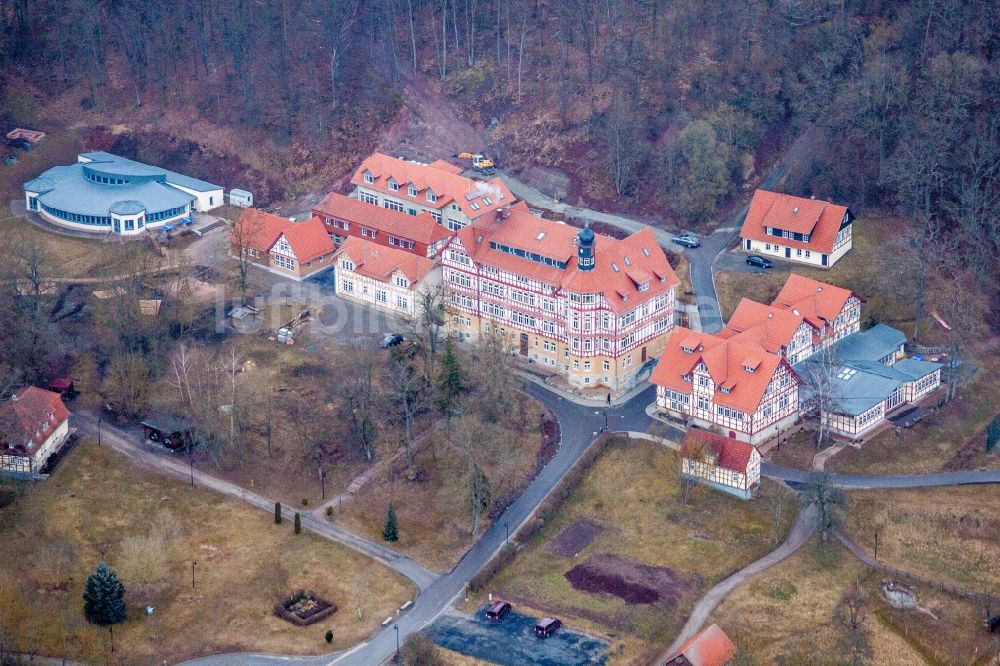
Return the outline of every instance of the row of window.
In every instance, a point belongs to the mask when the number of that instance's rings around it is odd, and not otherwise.
[[[809,243],[810,239],[810,234],[805,234],[774,228],[767,228],[767,234],[772,236],[785,238],[791,240]]]
[[[402,249],[413,250],[416,242],[397,238],[390,236],[388,239],[388,244],[391,246],[396,246],[402,248]]]
[[[567,265],[566,261],[561,261],[532,252],[502,244],[490,240],[490,248],[502,252],[523,258],[546,265],[556,267],[562,270],[566,269]]]
[[[387,182],[388,189],[395,192],[400,190],[400,185],[394,178],[390,177]],[[373,173],[367,172],[364,175],[364,181],[368,184],[374,184],[376,179]],[[428,189],[425,196],[427,201],[433,203],[437,202],[437,195]],[[418,196],[418,189],[411,183],[407,189],[409,196],[414,198]]]
[[[295,260],[276,254],[272,254],[273,259],[276,266],[289,270],[295,270]]]
[[[147,214],[146,219],[147,223],[151,223],[179,216],[185,213],[188,210],[186,206],[179,207],[170,209],[163,211]]]
[[[111,218],[108,216],[97,216],[83,215],[55,209],[41,203],[43,211],[52,216],[66,221],[81,224],[100,226],[111,226]]]
[[[88,171],[84,171],[85,178],[93,182],[101,184],[122,185],[131,183],[130,180],[123,178],[118,178],[98,175]]]

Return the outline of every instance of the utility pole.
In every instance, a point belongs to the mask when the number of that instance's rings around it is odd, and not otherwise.
[[[509,545],[509,523],[505,519],[504,523],[505,531],[506,529],[505,545]]]
[[[875,543],[874,556],[874,560],[877,561],[878,549],[878,530],[876,530],[875,533]]]
[[[319,472],[321,484],[321,495],[323,500],[325,500],[325,471],[321,467]]]
[[[192,560],[192,589],[196,588],[195,587],[195,567],[197,563],[196,560]]]
[[[98,429],[98,445],[102,447],[102,435],[101,437],[102,429],[102,420],[99,416],[97,421]]]

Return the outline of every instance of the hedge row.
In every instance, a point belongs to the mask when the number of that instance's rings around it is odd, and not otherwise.
[[[531,519],[513,534],[511,542],[498,551],[469,581],[469,590],[477,593],[507,564],[512,560],[519,550],[517,543],[526,543],[550,520],[552,516],[573,493],[593,464],[612,443],[624,440],[625,436],[604,432],[574,464],[544,500],[540,503]]]

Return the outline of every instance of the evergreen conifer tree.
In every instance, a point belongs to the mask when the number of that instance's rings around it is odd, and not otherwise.
[[[398,541],[398,529],[396,513],[394,503],[390,503],[388,509],[385,524],[382,533],[384,540],[388,542],[394,542]]]
[[[114,570],[103,561],[87,579],[83,596],[84,602],[84,613],[88,622],[104,626],[110,626],[124,621],[126,617],[126,611],[124,601],[125,588]]]

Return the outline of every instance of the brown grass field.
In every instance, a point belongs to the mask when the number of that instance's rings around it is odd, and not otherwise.
[[[450,570],[474,542],[472,534],[465,460],[445,450],[442,433],[437,433],[437,460],[433,455],[432,447],[428,444],[416,457],[419,473],[416,480],[408,481],[403,474],[403,458],[399,459],[392,479],[386,468],[375,476],[358,494],[335,510],[334,520],[355,532],[373,540],[380,540],[390,499],[395,504],[399,527],[399,541],[391,546],[412,557],[431,570],[442,572]],[[499,484],[501,479],[515,479],[525,486],[534,474],[541,443],[541,436],[536,426],[528,426],[524,434],[512,439],[515,448],[485,471],[492,483]],[[522,399],[523,424],[538,424],[540,411],[536,403],[528,399]],[[489,525],[489,517],[483,516],[480,531]],[[510,471],[501,471],[501,464],[513,463]],[[509,480],[502,488],[511,489]]]
[[[696,485],[688,506],[681,504],[674,452],[649,441],[627,441],[611,445],[592,467],[570,499],[524,549],[483,591],[512,599],[518,609],[559,616],[569,625],[612,641],[613,663],[643,663],[666,644],[666,638],[678,631],[693,603],[706,588],[772,549],[772,514],[767,498],[746,502]],[[684,596],[676,603],[629,604],[611,593],[587,593],[574,588],[564,576],[573,567],[602,552],[646,565],[671,569],[687,583]],[[546,544],[579,518],[590,518],[606,528],[575,557],[562,557],[546,551]],[[786,496],[778,535],[782,539],[795,513],[795,500]],[[765,495],[776,490],[765,484]]]
[[[910,585],[917,594],[920,605],[939,616],[937,622],[919,612],[892,609],[882,598],[878,585],[883,576],[872,573],[841,547],[820,548],[816,541],[732,592],[712,614],[708,622],[717,622],[737,645],[739,652],[734,663],[743,666],[774,664],[819,665],[848,663],[838,644],[844,629],[834,618],[834,610],[842,594],[860,579],[866,594],[868,611],[865,623],[875,652],[869,663],[883,666],[911,666],[917,664],[991,664],[1000,652],[1000,640],[986,632],[980,624],[980,611],[970,602],[932,590]]]
[[[416,592],[409,581],[352,550],[310,534],[293,535],[291,521],[275,526],[272,515],[183,482],[146,471],[87,440],[69,454],[51,478],[28,489],[0,511],[4,539],[0,540],[0,621],[18,650],[103,664],[109,653],[108,632],[84,622],[81,598],[84,580],[102,558],[119,570],[127,589],[128,620],[113,632],[119,663],[158,663],[166,657],[172,664],[198,655],[229,651],[257,651],[304,654],[331,651],[322,636],[329,627],[334,632],[334,648],[356,644],[378,628],[379,621]],[[303,586],[340,606],[336,614],[310,627],[298,628],[274,616],[272,607],[278,597]],[[129,556],[129,537],[152,538],[155,529],[170,536],[140,551],[139,557]],[[140,609],[148,604],[156,607],[153,617],[146,617]],[[194,589],[191,585],[191,560],[197,560]]]
[[[853,540],[869,554],[874,554],[876,530],[878,534],[878,558],[892,565],[931,579],[953,584],[975,592],[999,594],[1000,590],[1000,513],[1000,487],[992,485],[945,488],[877,491],[851,491],[848,496],[850,507],[845,527]]]

